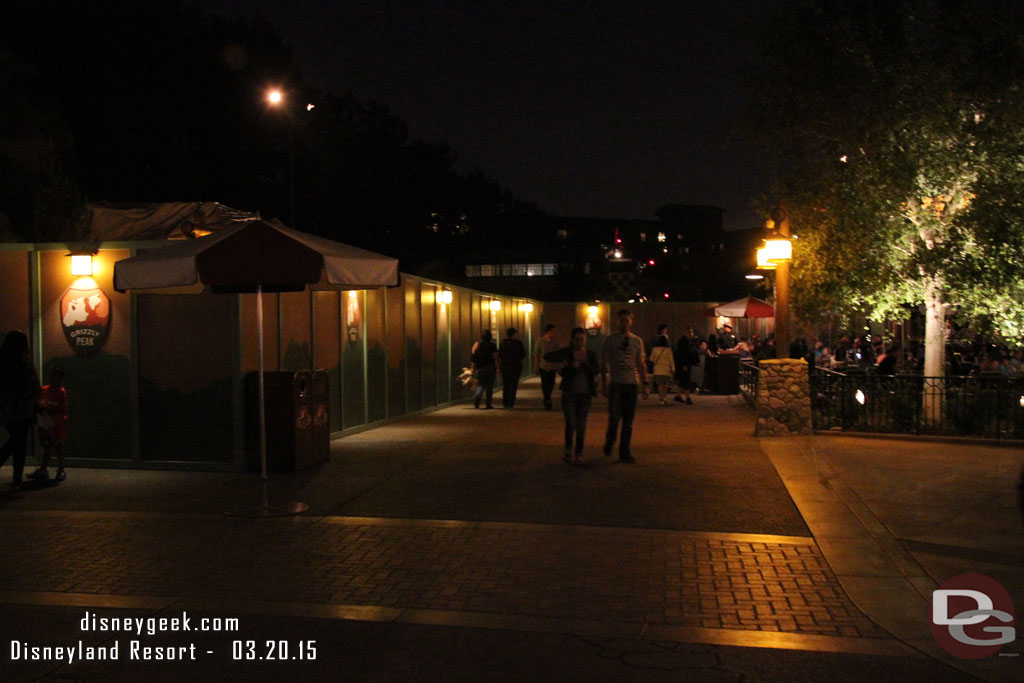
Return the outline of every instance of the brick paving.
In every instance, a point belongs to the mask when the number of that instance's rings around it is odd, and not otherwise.
[[[310,605],[357,605],[642,624],[881,638],[887,636],[849,601],[813,539],[676,531],[539,524],[328,517],[259,522],[198,514],[67,512],[24,512],[4,515],[6,541],[0,560],[0,584],[7,590],[291,602]]]

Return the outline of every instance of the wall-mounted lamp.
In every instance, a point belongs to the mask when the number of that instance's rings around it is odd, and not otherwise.
[[[593,316],[599,315],[598,314],[599,310],[597,306],[588,306],[587,311],[588,315]]]
[[[75,250],[66,255],[70,257],[70,270],[72,276],[81,277],[90,277],[94,275],[93,262],[93,257],[96,252],[91,250]]]
[[[534,308],[533,304],[528,302],[529,303],[524,303],[521,308],[524,312],[528,313],[532,313],[534,309]]]
[[[489,306],[491,311],[498,311],[502,309],[502,304],[500,300],[496,299],[492,299]]]
[[[440,292],[439,299],[442,304],[451,304],[453,301],[453,294],[452,290],[444,289]]]

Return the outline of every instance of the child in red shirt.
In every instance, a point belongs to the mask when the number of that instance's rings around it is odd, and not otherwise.
[[[40,412],[38,419],[38,435],[43,451],[40,467],[29,477],[38,480],[45,480],[49,478],[47,467],[52,451],[57,453],[58,469],[54,480],[62,481],[66,478],[64,445],[68,437],[68,403],[66,390],[61,384],[64,372],[60,366],[55,366],[50,370],[49,383],[42,388],[39,402]]]

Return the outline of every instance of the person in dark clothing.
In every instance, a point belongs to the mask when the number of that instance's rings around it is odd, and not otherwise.
[[[692,328],[687,328],[678,340],[673,351],[675,363],[676,379],[679,391],[674,400],[681,403],[692,404],[690,368],[696,361],[696,350],[694,333]]]
[[[544,360],[544,356],[560,349],[560,345],[554,338],[555,325],[550,323],[545,326],[543,336],[538,340],[535,350],[535,363],[536,369],[541,379],[544,409],[550,410],[552,406],[552,395],[559,366],[555,363]]]
[[[582,454],[585,438],[586,424],[593,397],[597,396],[597,377],[601,376],[600,362],[596,353],[586,349],[586,332],[581,326],[572,330],[570,346],[544,355],[544,360],[561,365],[561,402],[565,423],[563,461],[583,466]],[[602,394],[604,389],[602,377]]]
[[[523,370],[523,361],[526,356],[526,350],[523,344],[517,337],[517,330],[511,327],[507,329],[506,338],[501,341],[498,351],[500,369],[503,381],[503,391],[502,400],[504,409],[513,409],[515,404],[519,380]]]
[[[0,423],[8,433],[8,437],[0,451],[0,466],[6,463],[8,458],[12,458],[13,472],[12,486],[16,489],[21,488],[27,451],[27,442],[29,431],[35,423],[40,391],[38,375],[30,360],[28,337],[21,331],[14,330],[7,333],[0,347]]]
[[[493,389],[497,371],[498,351],[492,340],[492,334],[490,330],[485,330],[481,333],[481,337],[473,346],[471,352],[471,367],[478,382],[474,397],[474,407],[479,408],[482,395],[486,400],[485,409],[493,409],[492,401]]]

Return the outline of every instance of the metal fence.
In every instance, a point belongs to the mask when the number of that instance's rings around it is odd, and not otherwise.
[[[810,374],[813,426],[815,430],[841,429],[846,431],[971,436],[999,439],[1024,439],[1024,377],[974,376],[926,377],[914,375],[883,376],[872,373],[841,373],[813,367]]]
[[[760,370],[755,361],[742,361],[739,365],[739,375],[740,391],[748,403],[753,406],[756,405],[757,398],[759,374]]]

